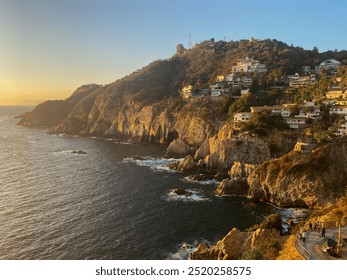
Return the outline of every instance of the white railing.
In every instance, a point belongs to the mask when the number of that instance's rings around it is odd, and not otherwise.
[[[296,234],[295,247],[298,252],[304,259],[309,260],[311,259],[311,255],[309,251],[302,245],[300,240],[299,237],[299,233]]]

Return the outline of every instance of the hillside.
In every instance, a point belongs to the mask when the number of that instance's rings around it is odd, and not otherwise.
[[[330,51],[321,53],[315,50],[305,50],[299,47],[290,46],[280,41],[267,39],[267,40],[252,41],[246,40],[226,42],[222,41],[215,42],[211,39],[196,45],[192,48],[181,52],[166,60],[156,61],[141,69],[115,82],[101,88],[97,87],[89,87],[87,91],[89,95],[94,91],[92,99],[82,101],[83,94],[75,93],[61,103],[63,110],[57,109],[59,102],[50,102],[41,104],[30,114],[23,115],[20,124],[32,126],[54,126],[63,122],[69,114],[67,121],[51,131],[55,133],[62,132],[70,134],[81,134],[102,136],[106,133],[109,138],[110,132],[121,135],[126,138],[130,136],[125,129],[113,129],[115,121],[123,119],[118,113],[125,110],[124,104],[135,105],[134,110],[139,111],[145,106],[156,103],[165,102],[171,97],[175,98],[179,97],[179,91],[183,84],[192,84],[200,88],[208,87],[215,80],[217,75],[230,73],[230,69],[240,58],[251,57],[259,60],[266,65],[269,70],[267,79],[275,79],[274,72],[292,74],[299,71],[302,65],[312,66],[318,66],[321,61],[330,58],[337,59],[347,64],[347,51],[334,52]],[[76,107],[77,112],[70,111],[80,100],[83,104]],[[160,142],[160,138],[155,141]],[[118,127],[123,126],[119,123]]]
[[[238,180],[245,189],[238,189],[237,194],[244,193],[257,200],[270,201],[281,206],[307,206],[311,207],[327,202],[333,202],[342,195],[345,185],[335,179],[333,170],[323,178],[319,177],[316,158],[308,155],[300,156],[294,153],[286,154],[292,150],[298,138],[310,134],[319,139],[330,139],[333,135],[331,127],[342,120],[330,116],[327,108],[321,121],[312,126],[310,132],[304,129],[292,130],[284,122],[282,117],[263,114],[254,115],[248,124],[237,128],[231,120],[234,113],[249,110],[251,106],[278,105],[288,100],[288,95],[282,90],[270,90],[266,87],[276,81],[284,74],[292,74],[300,71],[302,66],[316,67],[325,59],[337,59],[343,64],[347,64],[347,51],[320,53],[316,50],[305,50],[299,47],[290,46],[277,40],[243,40],[235,42],[216,41],[212,39],[203,42],[187,50],[181,46],[177,46],[177,53],[168,59],[155,61],[125,77],[105,86],[91,85],[82,86],[74,92],[72,96],[62,101],[47,101],[37,106],[32,112],[24,114],[19,124],[30,126],[50,126],[50,133],[103,137],[136,142],[169,144],[168,155],[182,157],[190,154],[194,158],[185,160],[191,162],[190,169],[184,172],[206,172],[223,173],[223,179],[230,174],[235,162],[239,162],[242,166],[251,166]],[[202,96],[185,99],[179,94],[183,86],[192,85],[198,89],[207,88],[216,81],[218,75],[229,73],[238,60],[250,57],[258,60],[266,66],[267,73],[252,73],[257,86],[253,86],[252,93],[241,97],[228,94],[224,97]],[[298,94],[303,97],[307,96],[307,90],[321,92],[327,89],[333,78],[323,73],[316,84],[308,88],[291,90],[292,102]],[[233,193],[233,178],[229,178],[217,192],[222,195]],[[296,197],[293,190],[288,194],[283,185],[293,185],[288,181],[295,182]],[[311,176],[316,181],[311,187],[297,187],[309,184]],[[334,148],[334,156],[346,152],[339,146],[339,151]],[[346,178],[346,169],[341,169],[340,178]],[[293,162],[302,162],[299,167],[291,166]],[[327,154],[329,162],[334,163],[331,155]],[[308,191],[312,193],[311,197],[302,195]],[[281,156],[286,156],[287,165]],[[339,191],[333,191],[334,185]]]

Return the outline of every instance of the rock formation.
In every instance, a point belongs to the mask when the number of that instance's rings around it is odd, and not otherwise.
[[[333,203],[339,198],[345,195],[347,187],[347,143],[346,138],[333,143],[325,144],[305,154],[294,151],[278,159],[267,161],[260,165],[248,178],[249,191],[248,195],[256,200],[264,201],[268,201],[280,206],[287,207],[318,207],[328,203]]]
[[[244,249],[244,245],[245,239],[248,234],[240,231],[234,227],[222,240],[218,241],[218,243],[214,245],[210,246],[206,243],[200,243],[197,249],[191,254],[190,258],[193,260],[236,260],[241,258]]]
[[[170,168],[183,172],[189,172],[195,170],[196,168],[197,167],[193,158],[190,154],[183,159],[184,160],[177,161],[170,165]]]
[[[270,149],[267,143],[261,139],[250,135],[247,133],[241,134],[236,137],[232,135],[231,129],[228,125],[224,125],[217,135],[211,137],[202,144],[195,154],[195,159],[204,159],[205,164],[208,169],[227,170],[236,162],[240,162],[254,164],[259,164],[271,158]]]
[[[256,166],[256,165],[238,162],[234,162],[234,163],[229,172],[230,176],[230,178],[225,179],[221,182],[217,188],[215,193],[218,195],[246,195],[248,191],[247,179],[250,174],[255,170]]]
[[[191,254],[190,258],[194,260],[226,260],[249,259],[274,259],[279,251],[279,247],[281,235],[280,236],[281,218],[277,213],[266,218],[260,225],[256,225],[254,230],[244,232],[240,231],[236,228],[234,228],[222,239],[215,244],[210,246],[205,242],[199,244],[198,248]]]

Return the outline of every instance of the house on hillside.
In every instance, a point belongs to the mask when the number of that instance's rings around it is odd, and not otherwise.
[[[225,89],[224,84],[218,83],[209,87],[211,87],[211,95],[212,97],[216,97],[224,95],[225,91]]]
[[[314,84],[317,82],[315,73],[308,76],[299,76],[298,72],[294,75],[292,75],[288,76],[289,82],[289,87],[296,88],[302,87],[306,87],[309,85]]]
[[[347,106],[333,106],[329,108],[329,114],[347,115]]]
[[[338,66],[340,66],[341,63],[338,61],[334,59],[329,59],[327,60],[322,62],[319,66],[320,69],[329,70],[337,70]]]
[[[290,107],[286,107],[278,105],[274,105],[276,106],[255,106],[251,107],[251,112],[254,113],[264,111],[268,111],[272,113],[270,114],[276,115],[280,115],[283,117],[287,117],[291,115]]]
[[[306,124],[306,118],[296,117],[285,117],[284,120],[285,123],[289,125],[290,128],[296,129],[304,127]]]
[[[238,113],[234,113],[233,118],[234,123],[247,122],[249,122],[250,119],[252,114],[251,112],[240,112]]]
[[[235,73],[241,72],[246,73],[252,73],[256,72],[261,73],[266,73],[267,70],[265,65],[260,63],[260,62],[247,57],[248,58],[243,59],[238,61],[236,65],[232,67],[232,72]]]

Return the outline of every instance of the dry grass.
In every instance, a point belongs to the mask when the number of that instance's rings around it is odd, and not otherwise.
[[[299,254],[295,248],[295,235],[291,235],[288,237],[282,237],[286,239],[287,240],[283,240],[283,248],[279,253],[278,257],[275,259],[280,260],[303,260],[302,256]]]

